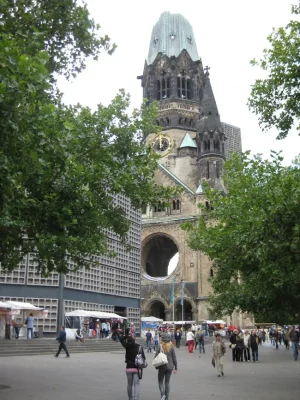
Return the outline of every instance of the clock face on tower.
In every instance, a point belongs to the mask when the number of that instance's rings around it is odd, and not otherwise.
[[[160,154],[164,154],[171,150],[172,144],[172,139],[167,135],[160,134],[154,139],[153,144],[153,148],[156,153]]]

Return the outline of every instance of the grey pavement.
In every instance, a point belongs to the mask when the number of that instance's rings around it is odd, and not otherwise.
[[[101,353],[73,354],[68,360],[63,353],[57,358],[50,356],[29,356],[0,358],[0,400],[50,400],[54,399],[73,400],[81,399],[90,400],[127,400],[124,352],[117,353]],[[300,394],[300,363],[293,360],[292,352],[285,350],[283,345],[277,351],[269,343],[259,347],[259,363],[232,363],[231,358],[231,350],[227,349],[224,366],[225,377],[221,378],[216,377],[216,371],[211,364],[211,345],[206,346],[207,353],[200,358],[198,352],[189,355],[185,346],[177,350],[178,364],[178,375],[172,375],[170,400],[188,399],[241,400],[247,399],[280,400],[292,397],[299,398]],[[147,400],[160,399],[157,383],[157,372],[151,365],[153,354],[146,354],[149,364],[140,383],[140,400]],[[7,385],[11,388],[1,389],[1,385]]]

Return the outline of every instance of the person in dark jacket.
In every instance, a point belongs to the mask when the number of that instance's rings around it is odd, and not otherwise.
[[[300,335],[299,330],[298,332],[293,325],[291,329],[289,335],[289,336],[291,343],[291,344],[293,351],[294,360],[297,361],[298,357],[298,350]]]
[[[181,331],[178,329],[175,334],[176,348],[180,348],[181,339],[182,335],[181,336]]]
[[[59,347],[57,352],[55,356],[56,357],[58,357],[63,348],[66,354],[66,358],[69,358],[70,356],[70,355],[66,346],[66,333],[65,328],[66,327],[62,326],[61,327],[60,333],[56,340],[59,342]]]
[[[243,334],[241,333],[239,333],[236,338],[236,361],[243,362],[243,355],[244,345]]]
[[[159,388],[161,395],[161,400],[168,400],[170,391],[170,379],[173,371],[177,374],[177,360],[175,350],[173,345],[171,341],[171,336],[167,333],[163,333],[161,337],[161,341],[159,346],[156,352],[155,357],[159,354],[160,351],[163,351],[167,357],[168,363],[167,365],[163,365],[159,367],[157,367],[158,371],[158,382]]]
[[[119,338],[121,345],[126,349],[125,360],[126,366],[127,386],[128,400],[139,400],[139,372],[135,363],[136,356],[140,353],[145,361],[146,359],[142,346],[136,343],[134,338],[131,336],[125,336],[121,335]]]
[[[237,350],[236,345],[237,347],[237,341],[238,331],[236,330],[234,330],[230,337],[230,340],[232,352],[232,359],[233,361],[237,361]]]
[[[249,339],[249,348],[251,348],[252,352],[252,360],[253,364],[255,361],[257,364],[258,360],[258,338],[256,334],[255,330],[252,330]]]

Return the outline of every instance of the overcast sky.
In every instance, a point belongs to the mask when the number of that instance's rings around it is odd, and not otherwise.
[[[242,131],[243,150],[250,150],[254,153],[263,153],[264,157],[269,157],[270,149],[283,151],[285,163],[289,163],[298,153],[300,138],[295,131],[282,141],[276,141],[276,131],[262,132],[258,125],[257,117],[249,111],[246,105],[252,83],[261,76],[261,72],[249,64],[250,60],[261,56],[264,48],[268,46],[267,37],[274,27],[285,26],[291,18],[290,9],[291,0],[253,0],[249,1],[237,0],[192,0],[188,1],[178,0],[152,0],[148,2],[139,0],[111,0],[107,1],[87,0],[91,15],[101,26],[101,35],[108,34],[119,47],[111,57],[103,53],[97,62],[89,61],[86,69],[72,84],[60,80],[60,88],[65,94],[64,98],[66,103],[80,103],[94,108],[99,103],[108,104],[120,88],[124,88],[132,95],[132,105],[139,108],[142,98],[142,89],[136,77],[142,74],[145,60],[148,54],[151,32],[153,26],[162,12],[169,11],[182,14],[192,24],[199,54],[204,65],[210,65],[210,77],[222,121],[240,127]]]

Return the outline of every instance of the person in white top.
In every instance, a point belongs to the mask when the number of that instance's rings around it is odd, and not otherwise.
[[[250,354],[249,343],[249,339],[250,335],[248,331],[246,330],[243,337],[244,343],[244,358],[245,362],[249,361],[250,363]]]
[[[189,353],[193,353],[194,348],[194,344],[195,336],[191,330],[190,328],[189,331],[187,333],[186,338],[188,345],[188,349]]]

